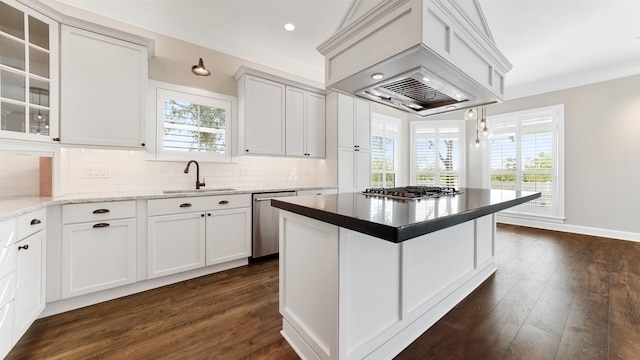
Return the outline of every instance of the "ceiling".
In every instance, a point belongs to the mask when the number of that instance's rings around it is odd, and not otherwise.
[[[506,85],[509,98],[640,73],[640,0],[479,0],[496,44],[513,65],[513,70],[507,74]],[[55,0],[196,44],[320,82],[324,80],[324,60],[315,48],[334,32],[349,4],[348,0],[92,0]],[[297,26],[294,32],[284,31],[283,26],[287,21]]]

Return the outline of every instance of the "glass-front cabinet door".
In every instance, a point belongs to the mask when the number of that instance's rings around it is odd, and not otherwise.
[[[58,75],[58,37],[59,27],[58,23],[12,0],[0,0],[0,137],[9,139],[49,141],[58,137],[58,100],[59,96]]]

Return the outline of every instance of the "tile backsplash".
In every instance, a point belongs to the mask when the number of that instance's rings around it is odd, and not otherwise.
[[[124,192],[189,189],[195,186],[195,166],[192,165],[188,174],[183,172],[187,162],[149,161],[145,151],[118,149],[73,148],[61,148],[61,185],[60,190],[62,194],[92,193],[120,191]],[[316,184],[316,174],[317,162],[325,160],[245,156],[236,158],[234,163],[212,163],[200,162],[200,177],[205,178],[206,188],[277,188],[319,186],[328,184]]]
[[[28,196],[39,195],[40,187],[39,181],[40,175],[39,170],[40,158],[36,156],[0,154],[0,164],[2,164],[2,170],[0,173],[0,197],[15,196]]]

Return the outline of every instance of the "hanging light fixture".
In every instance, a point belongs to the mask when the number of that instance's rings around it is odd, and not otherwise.
[[[480,122],[482,117],[478,118],[477,115],[477,110],[469,109],[464,115],[465,120],[476,120],[477,118],[476,124],[476,138],[469,145],[470,151],[483,151],[486,145],[485,142],[480,139]]]
[[[481,119],[478,123],[479,128],[478,129],[480,132],[480,137],[483,139],[489,139],[493,136],[493,132],[492,131],[488,126],[488,124],[486,118],[486,111],[485,107],[482,107],[482,112]]]
[[[47,119],[47,115],[42,113],[42,110],[38,107],[38,112],[34,116],[34,121],[37,125],[36,134],[40,136],[42,127],[48,129],[49,127]],[[30,92],[38,95],[37,105],[42,107],[42,95],[48,96],[49,92],[47,89],[40,88],[36,87],[31,87]]]
[[[192,67],[192,71],[195,75],[202,76],[209,76],[211,73],[204,67],[203,60],[202,58],[199,58],[198,64],[193,66]]]

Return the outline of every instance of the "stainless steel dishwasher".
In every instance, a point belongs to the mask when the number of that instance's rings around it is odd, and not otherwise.
[[[252,258],[257,258],[278,253],[279,251],[279,212],[277,208],[271,207],[271,199],[277,197],[296,196],[296,191],[282,191],[284,192],[256,193],[253,194],[253,233]]]

